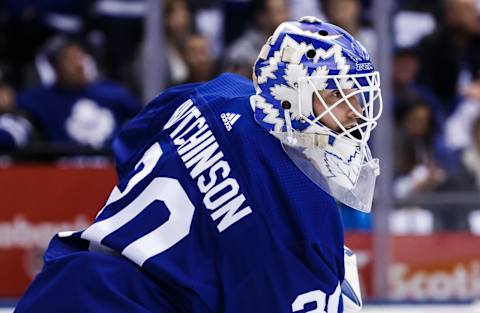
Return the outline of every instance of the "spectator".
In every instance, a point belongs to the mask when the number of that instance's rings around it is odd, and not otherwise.
[[[252,74],[252,65],[255,61],[263,45],[279,24],[289,18],[289,12],[287,4],[285,0],[255,0],[252,4],[255,23],[253,27],[246,30],[244,34],[227,48],[225,55],[225,64],[223,64],[225,71],[229,71],[251,78]]]
[[[185,83],[189,77],[188,67],[182,54],[182,50],[185,44],[185,40],[194,29],[191,13],[188,8],[186,0],[166,0],[164,3],[164,24],[162,25],[164,34],[165,46],[163,50],[159,52],[159,58],[163,58],[166,63],[166,73],[161,75],[165,78],[164,86],[170,86]],[[143,74],[144,66],[143,61],[146,54],[145,41],[137,50],[134,65],[134,76],[136,81],[142,82],[144,78]]]
[[[15,91],[11,86],[4,82],[0,81],[0,152],[11,151],[16,149],[23,148],[29,143],[32,133],[32,127],[28,120],[16,112],[15,97]]]
[[[473,144],[472,140],[471,131],[474,120],[480,115],[480,80],[476,80],[471,83],[460,90],[459,99],[454,111],[449,116],[445,123],[446,143],[450,149],[458,151],[468,148]]]
[[[179,84],[187,81],[189,75],[187,65],[182,55],[182,46],[184,43],[192,28],[192,19],[185,0],[167,0],[165,3],[165,35],[167,47],[166,51],[170,77],[169,85]]]
[[[401,200],[425,193],[448,191],[464,189],[465,183],[464,177],[458,177],[458,169],[447,172],[442,161],[450,158],[450,151],[443,148],[438,139],[439,134],[436,120],[431,108],[421,98],[401,105],[397,117],[398,121],[395,139],[395,176],[393,190],[395,197]],[[457,205],[457,210],[451,210],[450,204],[446,205],[435,205],[435,212],[428,212],[434,207],[426,206],[422,207],[411,205],[400,209],[407,209],[399,211],[392,216],[392,225],[397,224],[393,229],[397,231],[402,231],[429,233],[434,227],[438,229],[457,229],[466,227],[466,219],[464,207]],[[402,225],[398,223],[404,220],[406,228],[401,229]]]
[[[420,44],[420,61],[421,66],[419,78],[420,82],[429,87],[441,98],[444,110],[449,115],[453,109],[453,103],[457,94],[459,89],[478,77],[480,69],[480,23],[475,0],[444,0],[444,5],[442,17],[436,31],[422,40]]]
[[[18,100],[19,107],[29,114],[43,136],[48,143],[59,145],[86,146],[97,148],[108,148],[112,137],[121,125],[139,111],[140,106],[136,99],[124,88],[116,84],[105,82],[93,82],[87,71],[89,55],[80,44],[64,37],[56,37],[49,41],[45,50],[48,58],[52,65],[56,76],[56,81],[54,85],[47,87],[40,87],[26,91],[19,95]]]
[[[337,25],[343,28],[358,40],[370,53],[371,58],[375,63],[376,59],[375,54],[377,50],[377,42],[376,35],[373,29],[362,25],[361,14],[362,6],[360,0],[325,0],[323,7],[328,20],[332,23]]]
[[[210,48],[208,40],[203,36],[199,34],[189,34],[185,40],[182,50],[182,54],[188,69],[188,77],[187,82],[201,82],[206,81],[212,78],[214,74],[214,60]]]
[[[420,64],[418,56],[415,50],[410,48],[402,48],[396,50],[394,54],[393,63],[392,77],[394,92],[394,97],[395,108],[401,110],[400,106],[403,104],[408,102],[412,99],[421,98],[431,107],[436,119],[440,125],[446,120],[440,101],[432,91],[427,87],[420,84],[416,81],[416,78]]]
[[[395,169],[394,193],[397,198],[405,198],[418,193],[433,191],[446,180],[446,173],[438,164],[436,157],[435,145],[436,129],[436,122],[431,107],[421,99],[417,99],[401,106],[401,110],[397,113],[397,123],[395,139]]]

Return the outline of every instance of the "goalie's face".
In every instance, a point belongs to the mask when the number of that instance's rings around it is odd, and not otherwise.
[[[300,77],[298,91],[300,100],[298,111],[304,121],[310,124],[306,131],[310,133],[323,133],[327,132],[335,138],[345,138],[363,146],[367,145],[371,132],[375,127],[382,110],[378,72],[349,75],[316,75],[312,77]]]
[[[325,191],[340,201],[352,207],[365,212],[370,211],[376,177],[379,173],[378,159],[373,159],[368,146],[368,142],[371,132],[375,127],[382,110],[378,72],[347,75],[321,75],[317,73],[309,76],[299,78],[298,89],[299,105],[293,111],[293,122],[286,121],[286,134],[282,142],[285,152],[303,172],[307,176]],[[301,131],[288,129],[300,118],[302,124],[310,124]]]
[[[322,116],[320,122],[332,130],[338,133],[342,133],[341,124],[346,130],[357,125],[357,121],[358,115],[354,112],[359,112],[363,111],[355,96],[348,98],[350,105],[345,101],[342,94],[346,95],[353,94],[353,90],[349,89],[345,89],[341,90],[322,90],[318,92],[324,101],[323,103],[314,93],[313,96],[313,111],[316,117]]]

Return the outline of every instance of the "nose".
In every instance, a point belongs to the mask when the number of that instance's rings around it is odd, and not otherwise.
[[[358,104],[358,100],[356,96],[351,97],[351,100],[350,100],[354,108],[357,112],[361,113],[362,109],[359,103]]]
[[[349,116],[356,118],[357,118],[360,113],[361,116],[362,112],[362,108],[359,103],[356,96],[353,96],[348,99],[350,103],[354,110],[353,111],[351,107],[349,111]]]

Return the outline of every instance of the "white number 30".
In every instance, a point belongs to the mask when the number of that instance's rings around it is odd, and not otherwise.
[[[167,177],[156,177],[125,207],[110,217],[93,224],[82,233],[81,238],[99,243],[110,234],[130,222],[135,222],[135,218],[154,201],[162,201],[170,213],[168,220],[149,233],[133,241],[123,249],[122,254],[141,266],[148,259],[165,251],[177,243],[189,234],[195,208],[181,184],[176,179]],[[135,168],[141,170],[131,177],[125,189],[121,192],[116,186],[110,195],[104,208],[130,194],[136,185],[149,174],[150,174],[163,154],[159,144],[155,143],[146,152]]]
[[[292,304],[292,312],[299,312],[304,310],[306,305],[310,303],[316,303],[316,308],[305,313],[338,313],[338,308],[341,289],[339,284],[334,293],[331,295],[329,297],[328,305],[325,312],[327,296],[323,291],[319,290],[315,290],[305,293],[298,295]]]

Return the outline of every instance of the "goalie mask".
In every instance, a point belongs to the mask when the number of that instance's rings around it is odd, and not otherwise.
[[[337,26],[323,22],[313,17],[305,17],[296,22],[286,22],[281,24],[263,47],[255,64],[253,78],[257,94],[252,97],[256,121],[280,140],[286,153],[305,174],[324,190],[340,201],[349,206],[365,212],[370,212],[376,178],[379,174],[378,159],[372,158],[368,145],[368,141],[382,110],[379,73],[374,70],[368,54],[361,44],[345,31]]]

